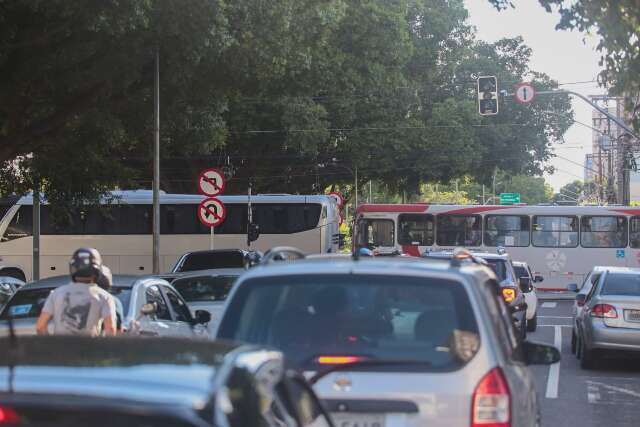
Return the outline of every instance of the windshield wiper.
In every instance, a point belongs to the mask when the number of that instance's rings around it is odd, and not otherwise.
[[[331,366],[324,370],[320,370],[307,380],[312,385],[316,384],[321,379],[327,375],[334,372],[348,370],[355,368],[366,367],[391,366],[414,366],[416,365],[426,367],[431,367],[432,363],[428,361],[395,359],[364,359],[348,363],[338,364]]]

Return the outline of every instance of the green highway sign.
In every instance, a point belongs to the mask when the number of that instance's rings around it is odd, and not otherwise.
[[[503,205],[510,205],[517,204],[521,202],[520,195],[519,193],[501,193],[500,196],[500,204]]]

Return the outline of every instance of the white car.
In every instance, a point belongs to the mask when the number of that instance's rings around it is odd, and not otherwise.
[[[537,317],[538,299],[534,283],[538,283],[544,281],[542,276],[533,274],[529,265],[525,262],[514,261],[512,264],[519,279],[525,278],[526,280],[520,281],[521,289],[524,294],[527,307],[526,313],[527,321],[527,332],[534,332],[537,328]]]
[[[154,336],[176,336],[208,338],[208,332],[204,325],[210,321],[210,314],[203,311],[197,311],[194,319],[185,301],[167,281],[158,278],[145,276],[113,275],[113,285],[109,291],[116,299],[116,308],[119,323],[124,333],[131,335]],[[26,284],[19,289],[0,312],[0,337],[10,335],[10,319],[16,335],[32,335],[36,333],[35,325],[49,293],[58,287],[70,283],[69,275],[51,277]]]

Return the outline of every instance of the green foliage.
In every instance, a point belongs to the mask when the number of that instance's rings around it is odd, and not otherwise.
[[[0,191],[32,189],[35,177],[40,177],[51,201],[72,204],[94,199],[105,189],[150,187],[153,114],[153,72],[156,45],[160,51],[162,186],[166,191],[193,191],[198,169],[224,164],[233,175],[227,193],[246,191],[247,180],[253,179],[257,191],[313,193],[333,184],[350,189],[357,168],[360,185],[375,179],[391,194],[403,194],[407,201],[418,197],[424,182],[447,182],[464,176],[489,185],[495,167],[511,175],[539,175],[551,154],[548,144],[562,135],[572,121],[569,98],[544,99],[525,107],[504,99],[498,117],[480,118],[476,112],[475,78],[483,74],[495,74],[504,89],[521,80],[531,80],[542,90],[557,86],[550,77],[529,69],[530,49],[518,38],[486,43],[475,39],[462,0],[382,0],[354,1],[282,0],[267,2],[259,0],[152,0],[71,2],[60,0],[3,2],[0,8],[0,36],[5,46],[0,52],[0,132]],[[476,199],[477,188],[467,197]]]

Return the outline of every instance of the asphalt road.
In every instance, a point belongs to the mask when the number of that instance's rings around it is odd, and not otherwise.
[[[603,426],[640,426],[640,359],[615,359],[603,360],[598,369],[586,371],[581,369],[570,349],[571,329],[571,311],[572,301],[544,301],[538,312],[538,331],[529,334],[528,339],[557,345],[559,340],[562,354],[562,361],[553,367],[539,366],[532,367],[535,377],[542,407],[543,426],[569,426],[574,427]]]

